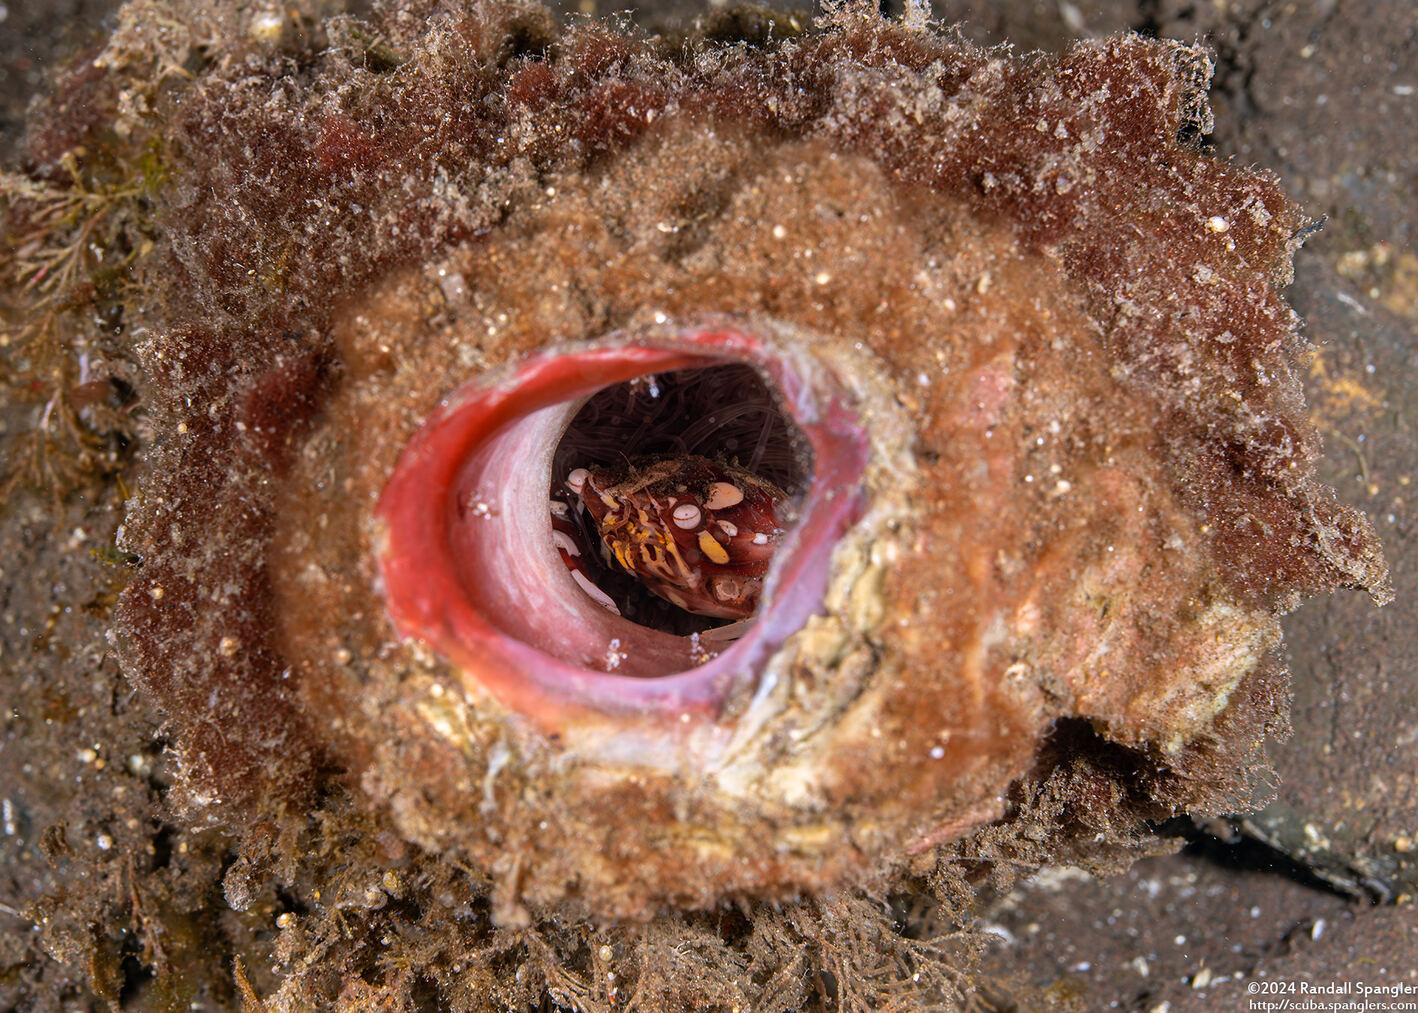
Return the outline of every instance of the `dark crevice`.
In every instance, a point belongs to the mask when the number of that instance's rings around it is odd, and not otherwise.
[[[151,869],[154,871],[166,868],[170,865],[173,848],[172,841],[176,831],[171,825],[163,824],[156,828],[150,840],[150,845],[152,850]]]
[[[1162,37],[1162,0],[1141,0],[1138,4],[1138,18],[1132,22],[1132,29],[1139,34],[1149,38],[1156,39]]]
[[[451,1008],[435,981],[427,976],[419,976],[414,979],[408,990],[408,1006],[418,1013],[443,1013]]]
[[[696,46],[742,43],[752,48],[772,53],[783,41],[800,35],[810,15],[805,11],[790,7],[786,8],[744,4],[707,12],[695,18],[692,26],[669,34],[666,40],[672,51],[687,57],[692,56]]]
[[[143,1004],[138,1001],[143,991],[156,977],[154,970],[143,963],[140,958],[140,943],[136,934],[130,934],[124,941],[119,971],[121,984],[118,999],[118,1008],[136,1007]]]
[[[1185,840],[1183,854],[1238,873],[1262,873],[1280,876],[1308,888],[1349,900],[1355,899],[1356,893],[1343,889],[1319,875],[1314,869],[1271,845],[1237,830],[1228,838],[1223,838],[1199,826],[1190,817],[1179,817],[1156,825],[1153,829],[1160,837]]]
[[[738,189],[739,172],[729,171],[721,177],[710,179],[690,193],[676,208],[678,220],[675,231],[669,243],[666,257],[669,262],[679,264],[703,246],[712,235],[710,224],[721,219]]]

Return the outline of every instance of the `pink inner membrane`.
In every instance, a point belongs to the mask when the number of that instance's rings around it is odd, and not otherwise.
[[[750,335],[728,327],[687,331],[671,341],[540,352],[497,381],[473,380],[448,396],[407,446],[376,507],[386,535],[380,560],[388,609],[400,635],[421,640],[508,706],[554,725],[575,712],[713,713],[731,689],[755,681],[762,664],[822,604],[833,545],[859,513],[867,442],[849,398],[826,369],[809,357],[782,354]],[[768,375],[815,456],[798,523],[784,537],[767,579],[758,614],[743,637],[715,652],[712,640],[673,635],[631,622],[604,609],[579,589],[553,544],[548,506],[551,466],[557,444],[585,398],[603,388],[642,376],[737,362],[749,362]]]

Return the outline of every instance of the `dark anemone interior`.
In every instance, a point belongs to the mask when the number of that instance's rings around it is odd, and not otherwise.
[[[727,625],[726,620],[692,614],[651,593],[638,579],[603,560],[598,534],[564,483],[573,469],[622,465],[636,457],[694,454],[744,468],[789,494],[780,520],[791,525],[812,477],[813,453],[806,438],[783,409],[782,400],[770,381],[750,364],[733,363],[644,376],[605,388],[590,397],[568,426],[554,454],[549,498],[569,504],[580,527],[584,559],[592,581],[610,596],[627,620],[668,633],[685,636]]]

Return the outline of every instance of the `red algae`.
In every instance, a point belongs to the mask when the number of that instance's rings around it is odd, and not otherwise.
[[[928,872],[947,880],[967,863],[1106,863],[1146,839],[1145,821],[1248,804],[1263,773],[1264,739],[1284,726],[1287,691],[1277,618],[1304,597],[1348,586],[1388,595],[1373,529],[1314,478],[1319,444],[1295,372],[1306,345],[1280,292],[1306,221],[1269,175],[1222,164],[1186,139],[1208,128],[1206,55],[1177,44],[1118,37],[1028,61],[847,6],[787,38],[668,42],[596,22],[559,30],[535,7],[425,2],[378,7],[367,22],[335,17],[293,55],[252,29],[227,27],[222,55],[129,114],[126,131],[160,130],[174,155],[153,214],[164,240],[140,265],[147,299],[133,342],[148,425],[120,545],[143,562],[121,595],[111,638],[128,678],[166,714],[182,770],[173,798],[189,823],[221,826],[253,856],[315,808],[332,827],[372,827],[383,851],[472,872],[491,920],[516,930],[582,918],[667,924],[685,910],[892,888]],[[555,551],[547,509],[557,443],[586,399],[608,385],[726,362],[754,366],[812,452],[805,483],[753,623],[737,642],[627,624],[580,593]],[[79,122],[36,133],[34,173],[48,173]],[[111,51],[74,85],[99,95],[121,60]]]

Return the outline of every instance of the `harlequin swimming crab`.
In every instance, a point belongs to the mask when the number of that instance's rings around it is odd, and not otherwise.
[[[615,602],[595,581],[594,564],[585,551],[587,528],[594,528],[605,565],[616,565],[657,596],[694,615],[742,621],[752,615],[783,529],[780,514],[788,495],[740,466],[695,455],[678,457],[645,457],[628,460],[622,467],[578,467],[570,472],[563,485],[575,498],[576,517],[566,501],[552,500],[553,540],[579,586],[608,610],[621,614]]]

